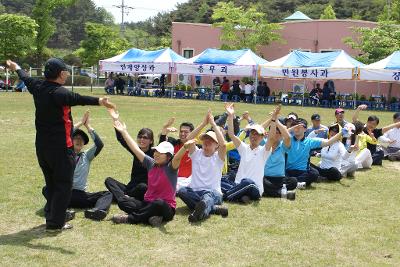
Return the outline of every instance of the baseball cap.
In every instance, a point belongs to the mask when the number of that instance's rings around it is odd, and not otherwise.
[[[199,139],[203,141],[205,137],[206,138],[210,138],[217,143],[218,143],[218,140],[215,132],[213,131],[207,131],[209,132],[204,133],[199,136]]]
[[[400,112],[396,112],[393,116],[393,119],[396,120],[400,118]]]
[[[298,118],[293,114],[289,114],[286,119],[291,119],[295,120]]]
[[[265,134],[265,130],[261,125],[257,124],[252,124],[254,125],[247,125],[244,130],[247,131],[256,130],[259,135],[263,135]]]
[[[166,141],[164,141],[155,147],[152,147],[152,149],[154,149],[158,151],[158,152],[163,154],[168,153],[172,155],[174,155],[174,148],[172,144]]]
[[[62,71],[71,71],[71,67],[66,64],[62,59],[58,58],[51,58],[47,60],[45,64],[44,76],[49,79],[56,79],[57,77],[61,72]]]
[[[83,138],[84,142],[84,146],[85,145],[89,142],[89,138],[88,136],[83,130],[79,129],[74,129],[72,136],[74,138],[78,135],[79,135]]]
[[[335,115],[340,113],[344,113],[344,110],[341,108],[337,108],[335,111]]]
[[[318,114],[314,114],[311,116],[311,120],[315,120],[320,121],[320,115]]]

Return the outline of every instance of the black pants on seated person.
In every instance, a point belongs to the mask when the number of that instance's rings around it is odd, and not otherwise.
[[[281,197],[281,189],[284,183],[286,185],[287,190],[292,190],[296,189],[297,185],[297,179],[293,177],[276,177],[264,176],[263,182],[264,190],[263,196],[268,197]]]
[[[71,198],[68,207],[71,208],[88,209],[93,208],[104,211],[108,212],[112,202],[113,196],[109,191],[103,191],[91,193],[80,190],[73,189],[71,194]],[[43,186],[42,192],[45,198],[47,198],[47,188]]]
[[[128,218],[128,222],[132,224],[137,224],[141,223],[146,224],[148,223],[150,217],[155,216],[159,216],[163,218],[163,222],[171,221],[173,218],[175,214],[175,209],[171,207],[168,203],[160,199],[150,202],[143,201],[142,204],[142,208],[136,211],[129,213]]]
[[[341,173],[337,168],[333,167],[326,169],[321,168],[313,164],[311,164],[312,167],[318,171],[319,175],[320,176],[324,177],[329,180],[334,181],[339,181],[342,177]]]
[[[310,186],[313,182],[317,181],[318,177],[318,172],[316,169],[310,168],[309,169],[305,171],[303,170],[286,170],[286,176],[289,177],[294,177],[296,178],[298,182],[305,182],[307,186]]]
[[[143,183],[135,183],[131,181],[126,185],[122,183],[111,177],[107,177],[105,181],[105,185],[108,190],[113,193],[114,189],[113,191],[112,189],[118,188],[124,192],[124,194],[142,201],[144,200],[144,196],[147,190],[147,184]],[[114,200],[116,200],[114,193]]]

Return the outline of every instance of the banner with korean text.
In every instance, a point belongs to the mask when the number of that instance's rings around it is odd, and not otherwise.
[[[376,69],[360,68],[360,80],[373,81],[374,81],[395,82],[400,83],[400,70],[380,69]]]
[[[205,75],[210,76],[255,76],[255,67],[248,65],[232,65],[226,64],[228,65],[218,64],[195,64],[175,63],[175,72],[178,74],[189,74],[199,76]]]
[[[148,73],[152,74],[153,72],[154,74],[171,73],[172,71],[171,64],[169,63],[129,63],[123,62],[125,63],[115,62],[105,62],[100,61],[100,71],[105,72],[128,73]]]
[[[264,77],[277,78],[302,79],[316,79],[320,80],[327,79],[354,79],[354,72],[352,68],[346,69],[320,67],[306,68],[292,67],[294,68],[288,67],[268,67],[260,66],[260,76]]]

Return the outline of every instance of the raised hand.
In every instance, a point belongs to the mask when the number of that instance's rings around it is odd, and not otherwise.
[[[114,103],[110,102],[108,97],[101,97],[103,98],[99,98],[99,105],[103,106],[110,109],[116,109],[116,105]]]
[[[194,139],[190,139],[192,140],[188,140],[186,143],[185,141],[184,148],[187,149],[192,145],[195,144],[196,141]]]
[[[6,63],[6,67],[10,69],[11,71],[15,71],[18,65],[16,65],[18,64],[10,60],[7,60]]]
[[[116,130],[122,133],[127,131],[127,129],[126,124],[121,122],[118,120],[117,120],[113,122],[113,125]]]
[[[117,110],[112,108],[109,108],[107,109],[110,115],[114,121],[118,121],[119,119],[119,114]]]
[[[363,104],[361,106],[360,104],[357,108],[357,109],[361,110],[365,110],[369,107],[367,105]]]
[[[216,126],[216,125],[213,114],[212,113],[211,109],[209,109],[207,114],[208,118],[208,123],[209,121],[210,125],[215,126]]]
[[[234,103],[225,103],[225,109],[228,115],[233,116],[235,112],[234,109]]]
[[[84,114],[81,120],[82,125],[83,125],[87,126],[85,125],[89,124],[89,118],[90,112],[88,109]]]
[[[171,117],[163,126],[163,128],[167,129],[168,128],[169,128],[173,125],[175,121],[175,117]]]

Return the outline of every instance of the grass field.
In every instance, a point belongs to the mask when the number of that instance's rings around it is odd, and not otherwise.
[[[0,93],[0,249],[0,266],[207,266],[321,266],[332,265],[363,266],[400,265],[400,196],[399,174],[400,164],[385,161],[383,167],[374,167],[371,171],[358,172],[355,179],[344,179],[339,183],[321,183],[306,191],[298,191],[294,202],[277,199],[264,199],[248,206],[229,204],[229,218],[214,216],[199,225],[190,225],[187,220],[188,210],[179,199],[175,219],[160,229],[141,225],[114,225],[109,221],[96,222],[85,219],[81,210],[77,214],[77,218],[73,221],[74,229],[55,236],[47,235],[39,225],[43,224],[42,209],[44,202],[41,192],[44,180],[36,159],[34,144],[34,108],[32,98],[28,93]],[[184,121],[200,122],[208,107],[212,108],[215,114],[223,112],[223,104],[216,102],[202,102],[191,100],[176,100],[115,96],[111,98],[118,106],[122,120],[127,123],[129,131],[135,135],[141,127],[150,127],[158,134],[163,122],[175,115],[177,123]],[[103,180],[109,175],[125,182],[129,181],[132,158],[116,141],[110,119],[105,109],[100,107],[91,107],[92,124],[102,138],[105,144],[103,151],[93,162],[89,179],[89,191],[104,190]],[[283,114],[293,111],[308,119],[315,112],[319,112],[325,124],[332,123],[334,110],[328,109],[283,107]],[[248,110],[256,121],[262,121],[274,107],[270,105],[255,105],[237,104],[237,112]],[[377,113],[383,125],[390,123],[392,113]],[[73,117],[78,120],[87,107],[73,107]],[[120,212],[117,206],[113,205],[108,217]],[[369,112],[364,112],[360,118],[365,120]],[[346,112],[346,119],[351,120],[351,112]],[[88,90],[77,90],[86,94]]]

